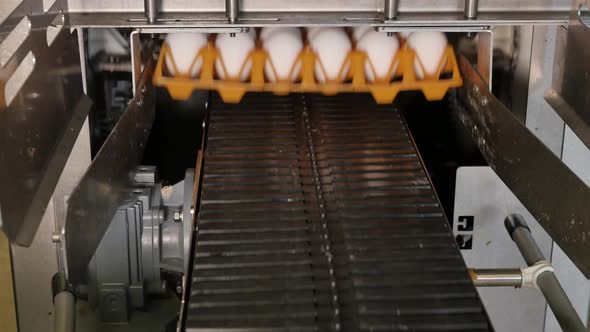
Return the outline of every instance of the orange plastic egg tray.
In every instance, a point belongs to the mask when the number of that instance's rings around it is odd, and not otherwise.
[[[364,52],[352,49],[347,56],[340,70],[340,80],[327,80],[321,84],[315,77],[314,70],[317,62],[324,73],[323,77],[328,77],[317,56],[309,46],[305,46],[291,69],[291,74],[300,64],[301,70],[296,80],[292,82],[287,79],[278,78],[276,82],[271,82],[265,78],[264,69],[267,60],[277,78],[275,67],[258,41],[257,46],[248,56],[237,77],[229,77],[219,51],[214,46],[212,39],[196,55],[188,72],[172,76],[168,74],[165,63],[165,58],[170,56],[172,64],[176,67],[171,53],[166,43],[163,44],[153,78],[154,85],[166,88],[175,100],[187,100],[195,90],[217,90],[225,103],[238,103],[246,92],[271,92],[278,95],[284,95],[294,92],[311,92],[332,95],[345,92],[370,92],[378,104],[390,104],[401,91],[421,91],[428,101],[441,100],[450,88],[458,87],[463,84],[453,48],[449,45],[443,54],[436,73],[420,79],[415,74],[414,63],[417,57],[413,50],[403,45],[392,60],[386,77],[375,77],[374,83],[366,80],[365,69],[366,62],[375,74],[373,65]],[[202,67],[198,77],[189,77],[192,68],[198,61],[202,61]],[[219,79],[215,73],[215,63],[219,60],[225,74],[225,79]],[[252,71],[246,80],[240,81],[239,76],[250,62]],[[417,64],[425,71],[419,58]]]

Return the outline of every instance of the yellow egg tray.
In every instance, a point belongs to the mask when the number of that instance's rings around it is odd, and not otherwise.
[[[453,48],[449,45],[443,54],[436,73],[419,79],[415,73],[414,63],[420,67],[422,73],[426,73],[423,64],[412,49],[403,45],[392,60],[389,69],[389,75],[382,77],[372,76],[376,78],[372,83],[366,79],[365,68],[366,62],[375,75],[374,65],[363,51],[353,50],[349,52],[340,70],[340,80],[327,80],[321,84],[315,77],[314,70],[317,62],[325,77],[329,77],[317,56],[309,46],[305,46],[298,56],[288,77],[292,77],[293,71],[300,65],[300,73],[294,82],[280,78],[275,82],[271,82],[265,78],[264,68],[267,60],[277,78],[276,71],[267,53],[259,45],[250,53],[241,67],[240,74],[236,78],[228,75],[220,53],[215,47],[212,40],[196,54],[189,72],[171,76],[166,67],[164,58],[169,57],[175,70],[176,65],[167,44],[163,44],[153,78],[153,85],[166,88],[174,100],[187,100],[194,90],[217,90],[225,103],[238,103],[247,92],[271,92],[278,95],[284,95],[295,92],[320,93],[327,95],[334,95],[345,92],[370,92],[378,104],[387,104],[392,102],[400,91],[421,91],[428,101],[441,100],[450,88],[459,87],[463,82]],[[225,74],[223,80],[215,76],[215,64],[218,60]],[[188,75],[200,60],[202,67],[197,78]],[[251,72],[246,80],[240,81],[239,77],[251,63]],[[178,73],[178,69],[172,72]]]

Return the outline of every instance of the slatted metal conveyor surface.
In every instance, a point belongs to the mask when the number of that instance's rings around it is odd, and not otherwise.
[[[393,106],[377,106],[369,96],[354,94],[329,97],[314,95],[277,96],[265,94],[251,94],[235,105],[223,104],[215,94],[209,104],[210,115],[190,293],[186,322],[186,330],[227,330],[354,331],[358,330],[423,331],[489,331],[488,321],[415,147],[400,115]]]

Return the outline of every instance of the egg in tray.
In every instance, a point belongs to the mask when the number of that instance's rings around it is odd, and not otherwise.
[[[367,26],[349,30],[335,27],[314,27],[302,29],[293,27],[264,27],[258,33],[253,29],[246,33],[208,35],[197,33],[177,33],[167,35],[163,45],[153,78],[154,85],[167,88],[173,99],[183,100],[188,99],[194,90],[217,90],[226,103],[238,103],[247,91],[268,91],[280,95],[296,92],[317,92],[326,95],[334,95],[341,92],[370,92],[377,103],[391,103],[400,91],[420,90],[429,101],[442,99],[449,88],[461,86],[462,81],[453,49],[442,32],[417,32],[401,35],[378,32]]]

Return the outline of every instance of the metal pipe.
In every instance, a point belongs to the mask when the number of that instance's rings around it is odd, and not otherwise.
[[[466,18],[470,19],[474,19],[477,17],[478,11],[478,0],[465,0],[465,6],[464,13]]]
[[[385,0],[384,7],[384,16],[386,20],[392,20],[397,18],[398,14],[399,0]]]
[[[526,263],[530,266],[542,260],[546,259],[532,236],[529,228],[526,222],[522,216],[517,214],[513,214],[506,217],[505,222],[505,226],[509,234],[517,246],[524,258]]]
[[[59,332],[75,332],[75,316],[76,312],[75,305],[75,297],[71,292],[67,291],[63,291],[54,296],[54,331]]]
[[[59,332],[75,332],[75,321],[76,317],[75,298],[74,294],[71,292],[70,285],[67,280],[64,272],[57,272],[52,278],[51,283],[54,306],[54,331]]]
[[[563,331],[572,332],[587,332],[585,327],[570,301],[553,272],[545,272],[540,274],[537,280],[537,283],[541,291],[546,299],[548,304],[560,325]]]
[[[226,15],[230,23],[234,23],[237,21],[239,14],[239,0],[226,0]]]
[[[148,20],[149,23],[154,23],[157,21],[158,11],[158,0],[144,0],[144,9],[145,15]]]
[[[476,287],[521,287],[522,283],[522,274],[520,269],[469,269],[468,271],[471,278],[473,282]]]
[[[562,329],[569,332],[587,332],[585,327],[570,301],[553,272],[547,271],[540,274],[537,279],[537,284],[539,287]],[[511,237],[521,252],[526,262],[530,266],[540,261],[546,260],[532,236],[530,230],[523,217],[517,214],[509,215],[505,220],[505,226]]]

